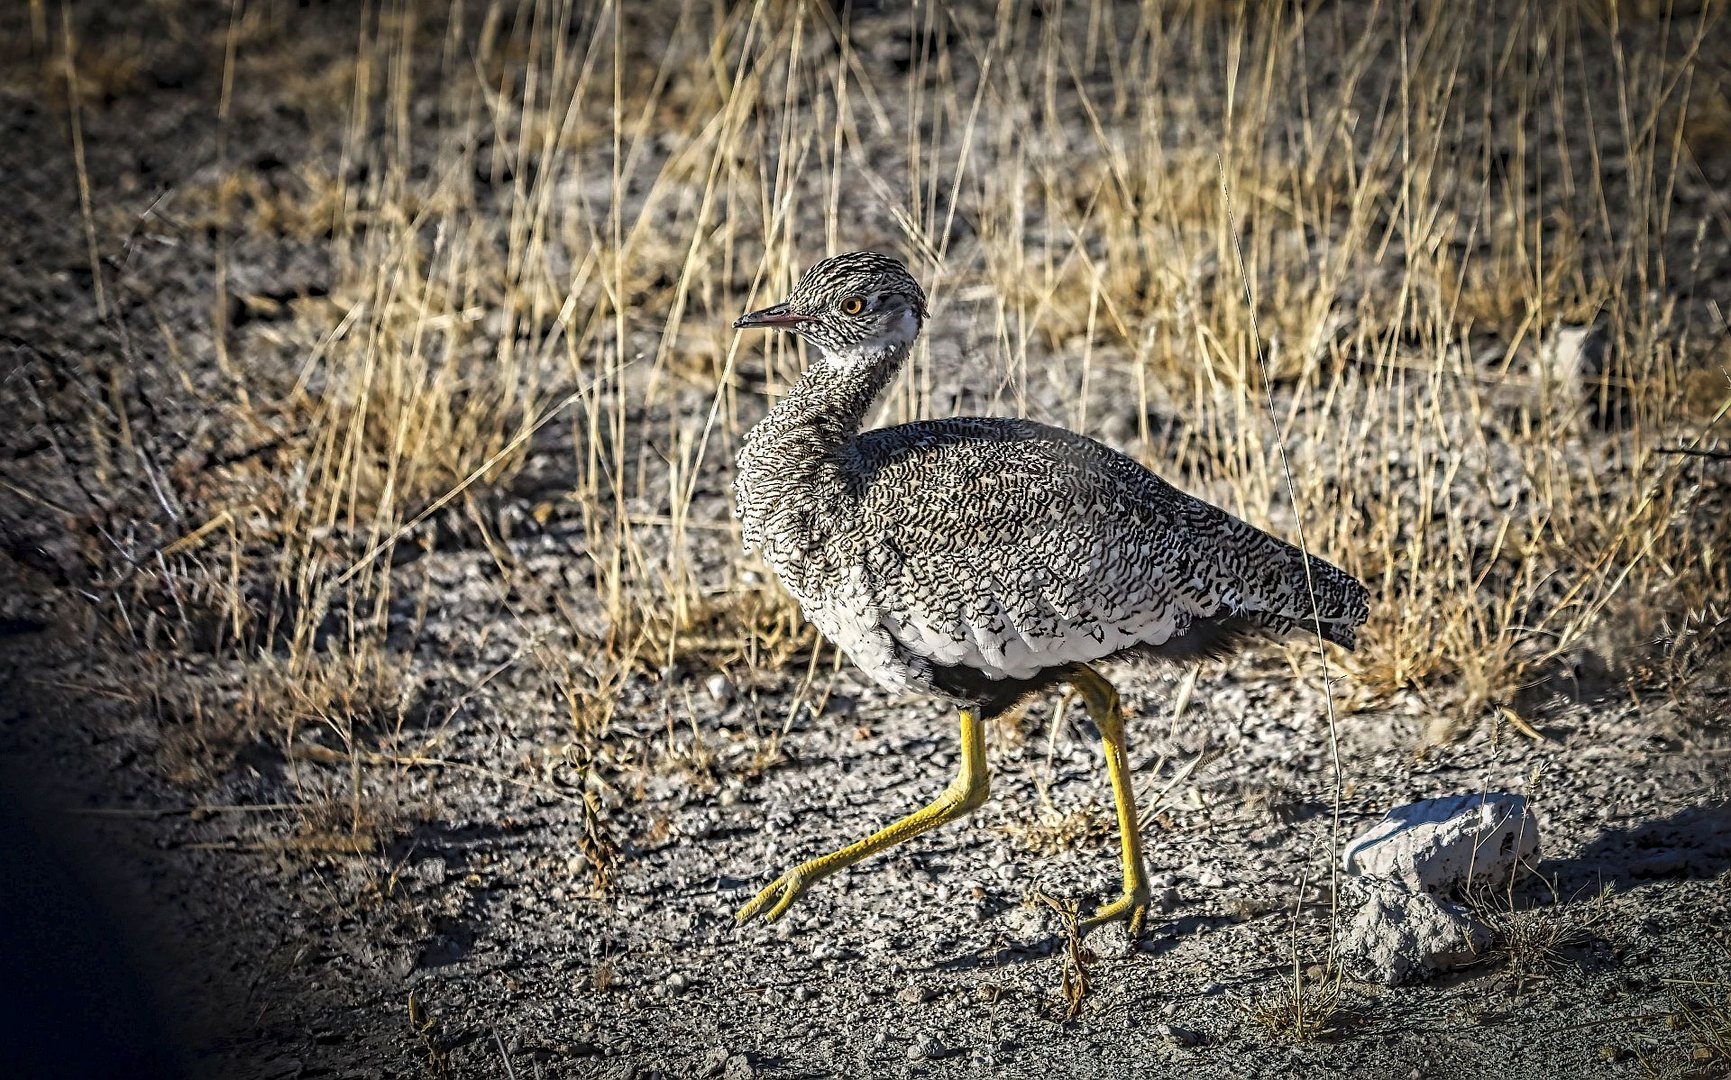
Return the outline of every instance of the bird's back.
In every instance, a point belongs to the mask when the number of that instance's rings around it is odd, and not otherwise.
[[[1184,653],[1183,640],[1226,625],[1245,625],[1278,634],[1312,622],[1312,613],[1326,638],[1350,647],[1366,612],[1366,592],[1356,580],[1320,558],[1306,561],[1297,548],[1175,488],[1128,457],[1076,433],[1020,419],[952,418],[866,431],[850,441],[838,456],[848,492],[841,504],[843,560],[856,562],[878,618],[902,650],[934,665],[971,667],[991,678],[1026,679],[1044,670],[1136,650]]]

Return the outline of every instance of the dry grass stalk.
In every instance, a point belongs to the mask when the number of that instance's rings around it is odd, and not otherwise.
[[[1289,1043],[1310,1043],[1324,1037],[1336,1029],[1344,1016],[1341,973],[1336,969],[1313,978],[1302,968],[1295,952],[1291,978],[1277,983],[1274,988],[1247,1003],[1245,1007],[1250,1018],[1277,1040]]]

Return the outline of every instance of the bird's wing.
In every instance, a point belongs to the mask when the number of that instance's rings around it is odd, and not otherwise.
[[[1198,619],[1235,614],[1262,615],[1271,629],[1303,617],[1289,586],[1304,573],[1296,549],[1170,486],[1138,463],[1080,435],[1025,421],[962,418],[870,431],[858,441],[859,521],[868,525],[865,577],[888,632],[903,648],[936,664],[966,665],[996,677],[1028,678],[1042,669],[1096,660],[1135,645],[1159,645],[1181,636]]]

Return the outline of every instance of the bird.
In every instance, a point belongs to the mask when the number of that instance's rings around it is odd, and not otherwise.
[[[737,920],[778,920],[816,881],[977,809],[989,795],[984,723],[1046,689],[1067,685],[1079,695],[1101,738],[1120,833],[1121,893],[1077,925],[1082,935],[1116,920],[1139,936],[1151,902],[1118,692],[1097,666],[1112,660],[1189,662],[1229,655],[1244,639],[1308,629],[1350,651],[1369,611],[1367,588],[1347,572],[1179,489],[1136,460],[1082,434],[1022,418],[951,416],[865,430],[868,412],[900,370],[929,317],[925,293],[900,260],[877,252],[852,250],[812,264],[781,302],[741,315],[732,326],[793,332],[816,354],[794,385],[743,438],[736,460],[735,508],[747,552],[756,549],[816,628],[886,691],[945,699],[959,709],[961,754],[957,774],[934,801],[856,842],[798,865],[774,879],[736,912]]]

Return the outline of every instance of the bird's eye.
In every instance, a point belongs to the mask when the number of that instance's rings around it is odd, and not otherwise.
[[[839,306],[841,311],[845,314],[851,316],[860,314],[865,309],[865,299],[859,296],[851,296],[842,300]]]

